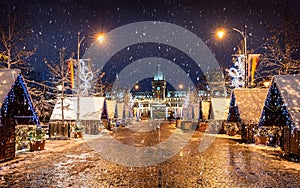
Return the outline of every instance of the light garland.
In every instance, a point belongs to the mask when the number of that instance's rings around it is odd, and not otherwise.
[[[285,104],[282,98],[279,90],[276,84],[274,83],[273,82],[269,90],[266,101],[263,108],[262,115],[260,120],[259,127],[262,126],[276,125],[279,126],[291,126],[291,132],[292,136],[295,132],[293,131],[295,127],[293,122],[289,114]]]
[[[83,95],[87,95],[88,94],[88,90],[91,88],[91,84],[90,81],[92,81],[93,77],[93,73],[90,71],[89,70],[85,62],[81,59],[80,62],[80,66],[81,66],[80,70],[80,74],[79,74],[81,81],[82,79],[82,84],[80,85],[80,89],[82,89],[82,93]]]
[[[136,100],[136,96],[133,97],[131,93],[130,92],[129,106],[129,108],[133,108],[134,105]]]
[[[229,74],[232,78],[232,84],[235,88],[239,88],[244,86],[245,84],[245,79],[244,81],[245,74],[245,70],[244,63],[243,63],[245,60],[245,55],[243,54],[238,56],[237,57],[237,61],[233,63],[235,67],[230,68],[228,72],[229,72]],[[238,68],[235,68],[236,67]]]
[[[227,122],[242,122],[242,118],[241,120],[240,115],[238,107],[236,104],[236,99],[234,93],[234,91],[231,95],[231,97],[229,109],[227,120]]]
[[[36,125],[40,126],[40,123],[37,115],[35,111],[29,94],[25,83],[22,77],[23,76],[18,75],[16,82],[13,85],[10,91],[6,97],[2,107],[1,112],[2,118],[6,119],[7,118],[14,118],[12,117],[18,114],[16,113],[20,113],[19,111],[25,115],[27,110],[30,111],[32,115],[32,119],[35,124],[36,122]],[[18,93],[18,88],[23,89],[21,90],[25,93]],[[23,103],[19,104],[20,101],[24,102]],[[24,99],[19,99],[19,97],[21,97]],[[28,105],[27,109],[25,107]]]
[[[40,123],[37,115],[34,109],[33,104],[32,102],[26,86],[24,81],[22,77],[19,74],[18,79],[18,80],[25,94],[25,98],[26,98],[31,111],[32,111],[33,117],[33,121],[38,125],[40,125]]]
[[[190,100],[189,99],[189,94],[188,92],[184,100],[183,106],[184,108],[188,108]]]

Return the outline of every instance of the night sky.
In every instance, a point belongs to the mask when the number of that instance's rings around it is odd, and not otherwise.
[[[275,26],[283,21],[285,10],[287,3],[293,14],[299,17],[300,11],[300,0],[262,0],[258,1],[244,0],[185,0],[179,1],[169,0],[153,1],[140,0],[136,1],[110,0],[106,1],[96,0],[81,1],[73,0],[53,0],[49,1],[39,0],[30,0],[28,1],[21,1],[27,10],[31,12],[33,21],[32,39],[28,43],[32,46],[37,47],[37,52],[29,60],[34,69],[39,72],[44,71],[44,64],[43,59],[50,61],[58,62],[59,50],[62,46],[67,48],[67,57],[70,57],[72,52],[77,52],[77,33],[87,34],[98,32],[108,32],[120,26],[135,22],[144,21],[160,21],[172,23],[185,28],[195,34],[205,42],[215,56],[222,68],[231,66],[230,59],[232,54],[236,52],[236,48],[242,38],[237,32],[230,32],[228,37],[221,41],[217,39],[214,33],[219,26],[233,27],[243,30],[247,24],[248,49],[254,49],[254,52],[259,53],[266,38],[270,36],[267,26]],[[81,54],[91,45],[92,41],[86,40],[82,43]],[[136,58],[141,58],[140,53]],[[123,56],[119,56],[121,62]],[[176,56],[177,52],[171,56]]]

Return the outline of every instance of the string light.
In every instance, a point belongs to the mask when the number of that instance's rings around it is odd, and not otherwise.
[[[80,87],[82,90],[82,94],[84,95],[88,94],[88,91],[91,87],[90,81],[91,82],[93,78],[93,73],[90,71],[89,71],[88,67],[85,62],[81,59],[80,60],[81,67],[80,72],[80,76],[79,74],[81,81],[82,79],[82,85],[81,83]]]
[[[271,124],[274,125],[290,125],[293,129],[294,125],[293,122],[290,116],[282,98],[279,90],[276,84],[274,82],[270,87],[262,113],[262,115],[259,123],[259,127],[263,126],[267,126]]]
[[[235,67],[230,68],[228,72],[229,72],[229,74],[232,78],[232,84],[235,88],[239,88],[244,86],[245,84],[245,79],[244,81],[245,75],[245,69],[243,61],[245,61],[245,57],[243,53],[242,55],[237,56],[237,61],[233,63]]]
[[[35,111],[29,94],[27,90],[26,85],[22,77],[23,76],[18,75],[16,82],[12,85],[12,87],[10,91],[6,97],[2,107],[2,112],[1,110],[2,117],[9,118],[19,114],[27,115],[25,114],[31,113],[32,115],[32,120],[36,125],[40,126],[40,123],[37,115]],[[23,100],[20,100],[19,97],[23,96]],[[24,102],[20,106],[19,102]],[[24,110],[28,110],[27,112]],[[22,93],[18,92],[21,91]]]

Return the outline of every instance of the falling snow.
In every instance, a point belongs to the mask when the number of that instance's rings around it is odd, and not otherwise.
[[[213,48],[215,41],[209,33],[214,33],[213,28],[217,26],[227,24],[228,27],[237,27],[242,29],[246,21],[248,28],[252,28],[248,32],[250,37],[249,46],[257,47],[262,44],[267,35],[267,28],[263,25],[277,24],[284,13],[283,5],[278,2],[265,1],[265,4],[257,4],[246,1],[242,2],[238,1],[232,1],[221,3],[213,1],[202,2],[194,1],[183,3],[179,3],[175,1],[167,1],[147,3],[143,1],[135,4],[129,4],[125,2],[98,3],[91,1],[91,3],[84,3],[80,1],[76,1],[72,4],[67,1],[61,1],[54,3],[49,3],[40,1],[30,5],[30,9],[37,10],[33,27],[39,37],[31,42],[37,43],[41,43],[39,51],[48,51],[51,56],[46,59],[57,59],[57,49],[66,46],[69,53],[76,51],[76,40],[77,32],[87,33],[97,31],[108,31],[122,25],[133,22],[147,20],[152,20],[163,21],[177,24],[193,32],[200,37],[208,45]],[[229,43],[226,53],[230,55],[233,51],[232,50],[236,44],[230,45]],[[45,58],[45,54],[39,53],[35,55],[37,59],[41,59]],[[221,55],[218,48],[212,50],[216,50],[217,59]],[[248,7],[248,16],[242,7]],[[50,49],[55,45],[49,45],[49,43],[56,42],[55,48]],[[146,36],[147,32],[142,32],[140,37]],[[290,4],[296,4],[293,0]],[[48,25],[44,24],[47,19]],[[226,61],[221,63],[229,64]],[[291,6],[291,8],[296,8],[296,6]],[[139,34],[137,30],[135,34]],[[297,10],[292,11],[297,12]]]

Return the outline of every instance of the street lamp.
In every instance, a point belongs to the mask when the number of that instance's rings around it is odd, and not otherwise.
[[[62,117],[61,115],[62,119],[62,123],[64,126],[64,85],[58,85],[57,87],[60,92],[61,90],[61,109]]]
[[[77,60],[79,63],[80,59],[80,51],[81,43],[82,43],[84,39],[89,38],[91,36],[99,35],[97,37],[98,42],[101,44],[105,41],[105,34],[103,33],[99,33],[101,34],[96,33],[88,34],[84,36],[81,39],[80,34],[80,32],[78,32],[78,36],[77,51]]]
[[[218,37],[221,39],[224,37],[225,33],[225,31],[223,30],[221,30],[217,32]]]
[[[247,42],[246,31],[246,27],[245,25],[245,30],[243,31],[240,30],[235,28],[230,28],[233,30],[237,32],[243,37],[244,47],[244,53],[243,51],[244,57],[244,68],[245,72],[244,77],[245,83],[244,87],[247,87],[248,85],[248,73],[247,56]],[[225,28],[221,29],[217,32],[217,36],[221,39],[224,37],[225,33],[225,29],[223,29]]]
[[[271,81],[269,80],[265,80],[263,83],[264,87],[267,88],[271,85]]]
[[[179,84],[179,89],[181,89],[181,91],[184,87],[184,85],[183,84]]]
[[[97,39],[101,45],[103,43],[105,39],[105,35],[104,34],[100,34],[97,38]]]
[[[105,35],[106,34],[102,33],[99,34],[95,33],[84,35],[81,39],[80,32],[78,32],[78,36],[77,51],[77,74],[76,78],[77,82],[77,114],[76,123],[79,124],[80,114],[80,94],[81,96],[80,89],[80,78],[79,74],[81,74],[80,54],[80,50],[81,44],[83,41],[83,40],[92,36],[98,35],[97,38],[98,41],[101,45],[105,40]]]
[[[134,87],[136,91],[139,89],[139,85],[137,83]]]

